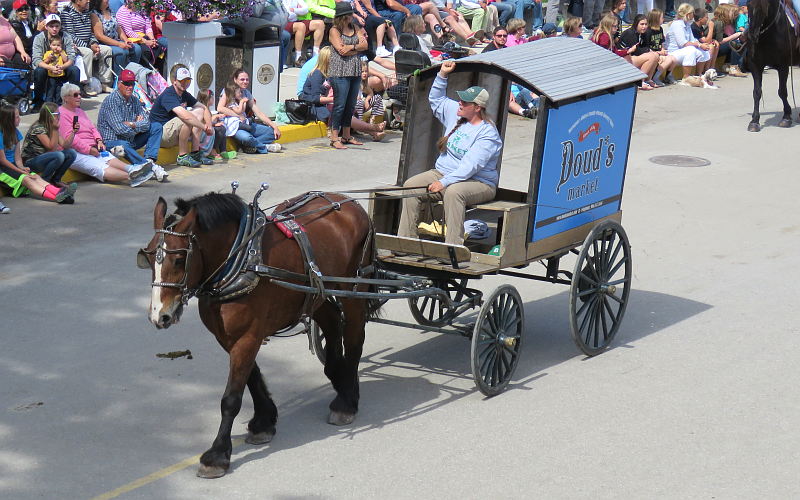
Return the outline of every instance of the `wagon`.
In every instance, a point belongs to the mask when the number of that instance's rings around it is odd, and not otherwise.
[[[524,305],[514,285],[504,283],[487,296],[469,283],[486,275],[501,275],[569,285],[569,321],[573,340],[582,352],[592,357],[608,348],[620,327],[630,294],[632,267],[630,244],[621,223],[621,203],[638,85],[644,74],[619,57],[583,39],[558,37],[461,59],[449,77],[448,94],[455,98],[455,90],[477,85],[487,88],[492,98],[486,109],[503,137],[506,131],[510,85],[514,83],[533,91],[540,97],[527,190],[498,189],[494,200],[471,207],[467,217],[483,219],[492,230],[490,239],[453,246],[433,239],[396,237],[402,201],[395,190],[377,191],[370,201],[369,212],[375,226],[379,268],[383,278],[412,280],[417,288],[383,286],[387,298],[406,298],[415,323],[378,318],[371,321],[437,332],[461,334],[471,340],[471,370],[478,389],[491,397],[506,388],[519,361],[525,330]],[[427,97],[438,68],[432,67],[409,79],[408,111],[398,168],[397,187],[410,177],[433,167],[437,155],[436,140],[443,134],[442,127],[431,111]],[[319,356],[324,339],[316,327],[310,332]],[[478,311],[474,324],[455,321],[475,307]],[[440,216],[441,206],[430,205],[427,215],[429,221]],[[542,263],[540,274],[528,270],[532,263]]]

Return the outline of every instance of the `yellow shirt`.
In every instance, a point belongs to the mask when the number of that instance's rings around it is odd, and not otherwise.
[[[63,66],[66,62],[66,55],[63,50],[57,57],[56,61],[47,63],[53,65],[59,65]],[[64,76],[63,70],[59,73],[54,71],[48,70],[48,75],[52,77],[60,77]],[[53,56],[53,51],[51,50],[45,52],[43,56],[43,61],[47,61],[52,54]]]

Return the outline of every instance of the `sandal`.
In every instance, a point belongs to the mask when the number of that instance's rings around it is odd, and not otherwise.
[[[342,144],[346,144],[358,146],[362,145],[365,143],[359,141],[353,137],[351,136],[352,137],[340,139]]]
[[[330,147],[340,150],[347,149],[347,147],[346,147],[341,139],[336,139],[338,140],[331,140],[330,143]]]
[[[382,131],[380,132],[379,132],[372,134],[372,138],[374,142],[380,142],[386,135],[386,133]]]

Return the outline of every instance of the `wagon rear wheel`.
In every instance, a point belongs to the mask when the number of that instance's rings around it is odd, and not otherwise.
[[[481,307],[471,340],[471,366],[474,380],[479,390],[487,396],[493,396],[503,391],[509,382],[518,364],[524,327],[524,317],[523,304],[516,289],[510,285],[502,285],[493,292]]]
[[[609,220],[596,225],[586,238],[576,261],[570,289],[570,302],[569,307],[570,323],[573,340],[581,351],[591,357],[607,349],[617,332],[624,316],[631,285],[632,267],[630,248],[627,236],[621,225]]]

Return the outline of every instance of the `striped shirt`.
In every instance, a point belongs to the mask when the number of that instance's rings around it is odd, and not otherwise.
[[[149,120],[147,112],[143,108],[141,102],[133,95],[126,101],[116,89],[101,103],[97,121],[97,127],[104,141],[121,140],[131,142],[137,134],[149,130]],[[128,127],[123,122],[135,122],[135,128]],[[145,118],[136,123],[136,117],[141,116]]]
[[[91,14],[89,10],[83,12],[79,12],[73,8],[72,3],[63,9],[63,11],[60,16],[61,20],[62,31],[70,34],[74,38],[76,46],[88,48],[93,44],[98,42],[94,35],[91,25]]]
[[[151,20],[147,17],[131,11],[127,6],[124,5],[117,10],[116,18],[119,25],[128,38],[141,38],[143,33],[154,39]]]

